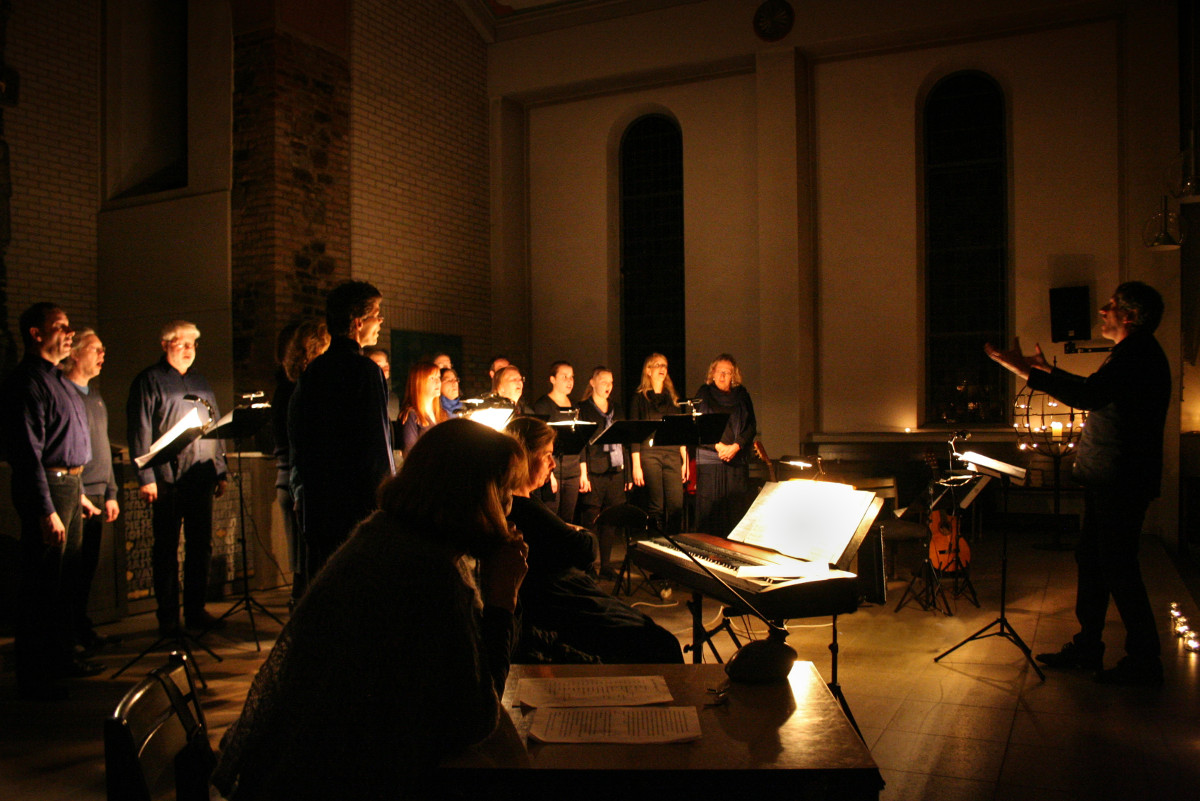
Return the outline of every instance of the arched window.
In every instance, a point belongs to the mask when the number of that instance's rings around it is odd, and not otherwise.
[[[982,354],[986,342],[1007,343],[1008,295],[1007,132],[1005,98],[995,80],[981,72],[963,71],[942,78],[929,93],[923,113],[924,146],[926,325],[925,423],[933,425],[992,424],[1006,422],[1009,409],[1006,374]]]
[[[670,373],[679,390],[685,393],[684,256],[682,137],[678,124],[666,115],[654,114],[640,117],[625,130],[620,147],[621,312],[622,342],[621,389],[626,401],[638,385],[643,361],[651,352],[662,352],[670,361]]]

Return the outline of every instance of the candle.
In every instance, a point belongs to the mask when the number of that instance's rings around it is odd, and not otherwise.
[[[1051,422],[1051,434],[1052,440],[1061,440],[1063,433],[1063,422]]]

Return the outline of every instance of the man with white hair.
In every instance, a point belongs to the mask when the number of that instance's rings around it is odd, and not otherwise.
[[[224,627],[224,622],[208,613],[204,608],[212,549],[212,501],[225,493],[227,466],[218,440],[198,438],[169,461],[138,471],[139,494],[152,505],[153,548],[152,565],[160,635],[170,635],[179,629],[178,548],[181,524],[185,539],[183,606],[186,628],[198,631]],[[216,398],[207,381],[193,369],[200,330],[188,321],[175,321],[162,328],[161,344],[165,355],[139,374],[131,386],[127,407],[129,445],[132,458],[145,455],[155,441],[192,410],[198,411],[201,425],[220,418]]]

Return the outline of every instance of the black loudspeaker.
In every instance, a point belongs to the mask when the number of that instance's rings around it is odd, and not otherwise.
[[[1053,342],[1077,340],[1087,341],[1093,339],[1091,331],[1095,316],[1092,311],[1088,286],[1070,286],[1050,289],[1051,328]]]

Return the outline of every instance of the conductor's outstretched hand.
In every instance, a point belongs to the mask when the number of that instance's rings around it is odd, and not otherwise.
[[[1037,369],[1049,372],[1051,367],[1045,358],[1039,343],[1035,345],[1035,353],[1031,355],[1021,354],[1019,339],[1014,339],[1014,349],[1007,351],[1000,351],[990,343],[985,344],[985,353],[993,360],[1023,379],[1028,379],[1031,369]]]

